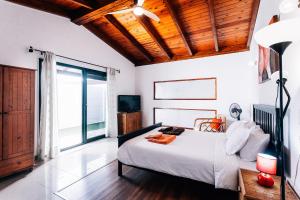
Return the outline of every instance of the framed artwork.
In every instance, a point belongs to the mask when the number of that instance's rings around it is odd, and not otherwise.
[[[258,71],[258,79],[260,84],[265,82],[269,80],[270,80],[271,76],[270,65],[270,49],[268,48],[263,47],[259,45],[259,54]]]
[[[217,100],[217,79],[216,77],[212,77],[210,78],[205,78],[187,79],[175,80],[159,81],[155,81],[154,84],[154,100]]]
[[[279,57],[278,53],[273,50],[272,49],[263,47],[259,45],[259,51],[258,70],[258,81],[260,84],[265,82],[271,79],[271,74],[279,70]],[[278,22],[279,20],[278,16],[273,16],[269,24],[272,24]]]

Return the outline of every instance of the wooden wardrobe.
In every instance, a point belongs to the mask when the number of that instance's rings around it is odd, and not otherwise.
[[[33,147],[34,145],[34,122],[35,100],[35,70],[24,69],[13,67],[0,65],[0,177],[6,176],[22,170],[31,169],[34,163]]]

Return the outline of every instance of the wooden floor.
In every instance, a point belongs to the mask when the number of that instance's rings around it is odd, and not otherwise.
[[[81,199],[88,200],[101,199],[113,200],[111,199],[130,200],[156,200],[179,199],[212,200],[216,200],[220,199],[225,200],[233,200],[238,199],[238,193],[236,192],[214,189],[214,186],[194,181],[162,174],[155,173],[129,167],[123,165],[123,177],[118,177],[117,172],[117,163],[116,161],[97,171],[85,178],[63,190],[57,193],[62,197],[69,200]]]

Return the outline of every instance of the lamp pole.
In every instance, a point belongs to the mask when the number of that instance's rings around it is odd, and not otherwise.
[[[280,98],[279,96],[280,102],[280,109],[279,114],[280,112],[279,121],[279,131],[278,129],[279,137],[279,154],[281,163],[281,183],[280,187],[281,191],[281,200],[285,200],[285,158],[284,137],[283,122],[285,115],[284,117],[284,112],[287,108],[288,107],[284,108],[283,103],[284,105],[283,99],[283,95],[284,85],[285,83],[283,79],[283,75],[282,58],[284,53],[286,49],[292,42],[286,41],[288,42],[282,42],[271,45],[270,48],[277,52],[279,55],[279,84]],[[278,147],[275,149],[278,150]]]

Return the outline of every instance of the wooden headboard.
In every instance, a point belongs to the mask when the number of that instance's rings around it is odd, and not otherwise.
[[[279,158],[280,147],[279,130],[279,126],[278,128],[279,122],[279,109],[274,106],[258,104],[254,104],[256,105],[253,105],[253,120],[256,124],[260,126],[266,134],[270,134],[270,141],[269,146],[266,152],[267,153],[275,156]],[[278,161],[278,165],[280,165],[280,161]],[[279,169],[278,171],[280,174]]]

